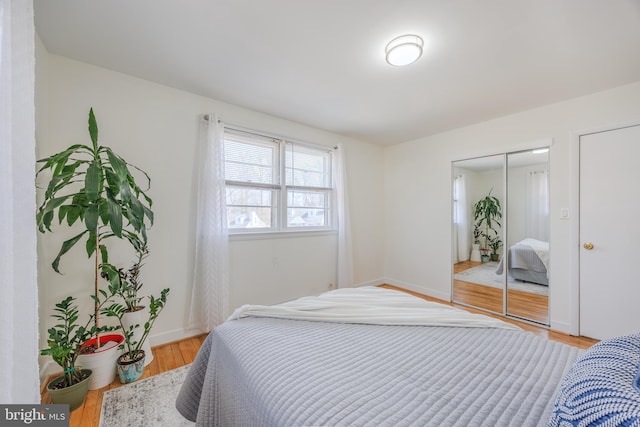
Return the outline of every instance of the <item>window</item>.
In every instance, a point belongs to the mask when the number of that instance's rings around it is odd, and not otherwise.
[[[322,148],[225,128],[224,139],[227,218],[229,232],[275,231],[295,231],[319,229],[331,229],[332,205],[333,192],[331,178],[331,154],[328,148]]]

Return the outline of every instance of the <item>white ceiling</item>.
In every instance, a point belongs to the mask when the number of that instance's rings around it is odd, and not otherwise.
[[[326,130],[375,143],[390,145],[640,80],[640,0],[219,0],[35,0],[36,30],[50,52]],[[384,45],[395,36],[412,32],[425,38],[425,56],[407,68],[392,67],[384,61]]]

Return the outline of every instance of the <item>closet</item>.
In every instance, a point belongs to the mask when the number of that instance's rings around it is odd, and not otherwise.
[[[452,253],[452,302],[544,325],[549,325],[548,300],[550,281],[549,248],[549,146],[460,160],[452,162]]]

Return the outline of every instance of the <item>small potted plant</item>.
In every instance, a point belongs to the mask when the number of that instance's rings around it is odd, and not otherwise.
[[[146,307],[140,303],[144,298],[138,295],[143,285],[140,275],[144,259],[148,256],[149,252],[146,243],[139,241],[133,242],[137,255],[137,261],[127,270],[122,268],[118,268],[111,264],[104,264],[102,267],[102,277],[109,281],[112,285],[111,289],[117,293],[125,307],[122,317],[123,330],[129,330],[130,326],[143,323],[147,312]],[[145,354],[145,367],[153,361],[153,355],[149,341],[145,341],[143,347]],[[139,328],[134,330],[134,338],[137,342],[141,338],[143,331]]]
[[[53,317],[61,322],[48,329],[48,348],[41,350],[41,355],[50,356],[63,369],[63,373],[50,381],[47,386],[47,390],[51,399],[54,404],[69,404],[71,411],[82,405],[86,396],[92,371],[87,369],[81,369],[75,364],[83,344],[94,332],[88,329],[88,324],[84,326],[77,325],[78,315],[78,309],[74,302],[74,298],[70,296],[55,305]]]
[[[491,251],[490,257],[491,261],[499,261],[499,256],[498,251],[502,246],[502,241],[499,237],[497,233],[497,232],[494,231],[494,236],[488,238],[489,243],[488,244]]]
[[[145,352],[142,347],[146,341],[155,321],[160,313],[165,308],[169,288],[165,288],[161,292],[159,297],[149,296],[149,313],[148,318],[143,325],[137,324],[125,328],[122,318],[126,311],[126,305],[118,303],[114,303],[102,310],[102,313],[108,317],[115,317],[122,328],[125,338],[124,342],[120,347],[123,351],[117,360],[117,369],[120,380],[123,384],[133,382],[142,376],[144,367]],[[137,328],[141,328],[140,338],[135,338]]]
[[[470,257],[470,261],[475,261],[473,262],[481,261],[480,244],[481,229],[476,225],[474,228],[473,233],[474,243],[473,241]]]

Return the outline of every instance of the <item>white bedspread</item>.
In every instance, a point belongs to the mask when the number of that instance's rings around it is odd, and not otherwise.
[[[228,320],[233,320],[245,317],[266,317],[313,321],[387,325],[453,326],[464,327],[495,328],[521,330],[517,326],[485,315],[475,314],[449,306],[429,301],[398,291],[375,287],[363,287],[340,289],[324,293],[318,296],[305,297],[273,306],[245,305],[235,310]]]
[[[547,275],[549,270],[549,242],[540,241],[532,238],[525,238],[525,239],[517,243],[530,246],[536,253],[547,270]]]

